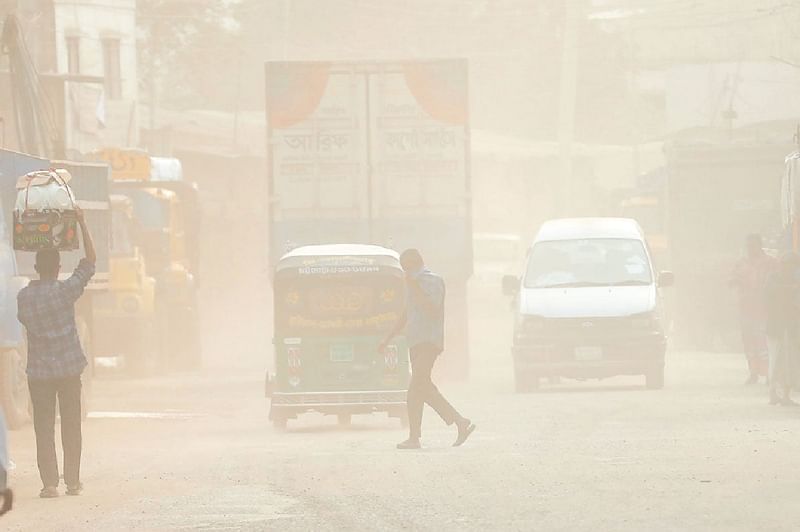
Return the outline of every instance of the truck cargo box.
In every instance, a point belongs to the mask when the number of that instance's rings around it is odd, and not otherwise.
[[[419,247],[433,268],[452,278],[467,279],[471,273],[472,256],[467,73],[467,60],[444,60],[389,62],[271,62],[266,64],[271,253],[273,264],[289,247],[306,244],[347,243],[379,244],[398,249]]]

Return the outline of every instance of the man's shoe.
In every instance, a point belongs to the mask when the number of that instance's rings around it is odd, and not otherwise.
[[[80,495],[83,489],[83,485],[84,484],[80,483],[76,486],[67,486],[66,495],[71,496],[76,496]]]
[[[771,394],[769,400],[769,405],[777,405],[781,403],[780,399],[777,395]]]
[[[39,498],[55,498],[59,497],[59,493],[56,487],[45,487],[40,491]]]
[[[476,427],[469,419],[465,419],[457,424],[458,428],[458,435],[456,440],[453,445],[455,447],[461,446],[468,438],[474,431]]]
[[[750,375],[750,377],[745,381],[745,385],[748,385],[757,384],[759,379],[757,375]]]
[[[780,400],[780,405],[783,406],[795,407],[800,406],[798,403],[789,398],[784,398]]]
[[[405,450],[412,449],[420,449],[421,445],[420,440],[416,438],[410,438],[396,445],[397,449]]]

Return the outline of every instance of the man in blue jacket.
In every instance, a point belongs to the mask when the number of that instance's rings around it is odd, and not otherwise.
[[[444,397],[432,381],[431,375],[434,364],[444,348],[444,316],[445,284],[442,278],[425,267],[424,261],[419,251],[415,249],[410,249],[403,252],[400,258],[401,265],[406,273],[407,297],[407,305],[404,317],[381,345],[380,350],[384,350],[393,337],[404,329],[410,350],[410,360],[412,368],[412,374],[407,397],[407,403],[410,433],[408,439],[397,445],[398,449],[420,449],[421,427],[424,404],[429,404],[448,425],[456,424],[458,434],[454,446],[461,446],[476,428],[469,419],[462,417]]]

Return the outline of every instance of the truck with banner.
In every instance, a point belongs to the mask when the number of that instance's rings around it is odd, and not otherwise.
[[[411,247],[420,249],[430,267],[444,276],[448,287],[447,314],[448,344],[443,359],[444,373],[456,378],[464,377],[468,372],[466,283],[472,272],[468,66],[465,59],[386,62],[267,62],[266,67],[266,90],[270,257],[273,267],[286,251],[302,245],[339,243],[376,244],[400,251]]]

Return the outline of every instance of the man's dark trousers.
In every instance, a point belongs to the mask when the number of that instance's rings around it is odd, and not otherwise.
[[[450,403],[445,399],[431,380],[431,373],[435,362],[441,350],[432,344],[421,344],[410,348],[410,358],[412,369],[412,374],[407,396],[407,404],[411,438],[420,438],[424,403],[429,404],[449,426],[461,418],[460,415]]]
[[[59,411],[61,419],[61,431],[64,460],[64,481],[67,486],[78,486],[80,482],[80,465],[82,441],[81,424],[81,377],[78,375],[64,378],[28,381],[33,409],[34,426],[37,446],[37,457],[41,480],[45,487],[57,487],[59,483],[59,475],[55,444],[55,415],[56,399],[58,399]]]

